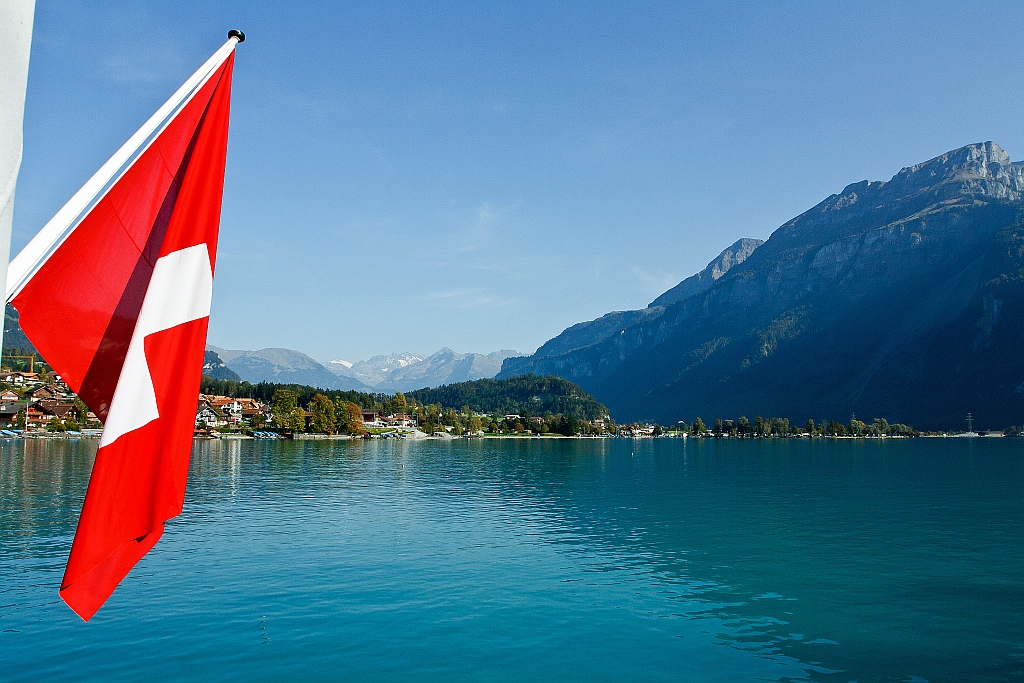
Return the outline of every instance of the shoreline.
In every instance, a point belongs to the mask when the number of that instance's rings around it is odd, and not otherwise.
[[[476,439],[559,440],[564,439],[587,440],[610,439],[681,439],[705,441],[726,440],[765,440],[798,439],[816,440],[820,439],[877,441],[896,439],[928,438],[935,439],[958,438],[1012,438],[1000,433],[989,434],[977,433],[971,434],[959,433],[921,434],[917,436],[889,435],[876,436],[798,435],[783,436],[771,435],[753,437],[721,436],[712,436],[697,437],[679,434],[647,435],[627,435],[607,434],[603,435],[521,434],[448,435],[430,434],[416,431],[412,432],[374,434],[367,437],[344,434],[322,434],[302,433],[279,437],[275,439],[261,439],[250,435],[238,433],[222,434],[215,436],[194,436],[194,441],[290,440],[299,441],[359,441],[385,438],[403,440],[469,440]],[[100,433],[35,432],[13,436],[0,436],[0,441],[11,440],[45,440],[100,439]]]

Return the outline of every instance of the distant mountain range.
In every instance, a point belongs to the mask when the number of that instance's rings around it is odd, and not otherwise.
[[[327,389],[370,391],[373,389],[352,377],[341,377],[331,372],[322,364],[305,354],[294,350],[279,348],[269,348],[253,351],[224,349],[207,344],[207,351],[216,353],[227,369],[237,374],[242,380],[254,383],[263,381],[314,386]]]
[[[343,377],[352,377],[369,386],[376,386],[384,383],[393,372],[401,370],[409,366],[420,363],[426,359],[410,352],[374,356],[368,360],[360,361],[354,363],[342,360],[331,360],[324,365],[332,372]]]
[[[570,327],[529,356],[505,359],[499,379],[527,373],[563,376],[593,394],[619,420],[652,419],[665,424],[681,420],[769,416],[819,420],[880,417],[926,429],[963,428],[968,411],[983,429],[1024,422],[1024,162],[1012,163],[1000,146],[988,142],[969,145],[900,171],[889,181],[864,181],[853,184],[775,230],[768,241],[739,240],[702,271],[663,294],[644,309],[614,313]]]
[[[437,387],[442,385],[494,377],[500,370],[504,359],[521,355],[513,350],[503,350],[487,354],[471,353],[459,354],[448,348],[443,348],[426,358],[410,353],[404,353],[376,356],[368,360],[350,364],[343,361],[330,361],[327,365],[330,370],[342,377],[350,377],[370,386],[379,392],[389,393]]]
[[[325,365],[298,351],[273,347],[256,351],[230,350],[208,345],[204,373],[216,379],[233,379],[225,373],[232,373],[242,380],[254,383],[262,381],[297,384],[332,389],[388,393],[440,386],[446,384],[493,377],[500,370],[503,359],[520,354],[505,350],[485,355],[475,353],[459,354],[446,347],[426,358],[410,353],[401,353],[376,356],[368,360],[353,363],[341,360],[328,361]]]
[[[335,390],[353,390],[374,393],[387,393],[437,387],[447,384],[492,378],[500,371],[503,359],[522,355],[517,351],[503,350],[487,354],[470,353],[459,354],[446,347],[427,357],[409,353],[381,355],[354,363],[338,360],[321,363],[299,351],[281,348],[269,348],[257,350],[233,350],[207,345],[204,359],[203,374],[214,379],[242,381],[257,383],[261,381],[309,386]],[[17,310],[7,304],[5,318],[4,348],[34,352],[34,348],[19,327]]]

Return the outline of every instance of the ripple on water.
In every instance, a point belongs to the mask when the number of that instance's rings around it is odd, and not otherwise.
[[[92,622],[83,626],[55,595],[95,451],[92,442],[4,442],[0,448],[0,643],[10,680],[115,678],[232,680],[294,678],[457,680],[501,679],[670,680],[1012,680],[1022,677],[1024,653],[1019,634],[1024,619],[1021,446],[1008,439],[969,445],[930,440],[866,445],[858,442],[699,442],[676,440],[484,440],[437,442],[205,442],[195,446],[185,509]]]

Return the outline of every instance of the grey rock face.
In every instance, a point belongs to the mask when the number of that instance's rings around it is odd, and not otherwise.
[[[459,354],[446,347],[426,358],[409,352],[374,356],[367,360],[345,365],[338,361],[332,361],[326,366],[338,376],[353,377],[378,391],[392,392],[439,386],[457,381],[491,378],[498,372],[504,359],[522,355],[515,350],[501,350],[486,355],[477,353]]]

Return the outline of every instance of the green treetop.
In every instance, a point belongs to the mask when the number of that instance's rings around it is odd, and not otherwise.
[[[335,415],[334,404],[328,397],[321,393],[317,393],[309,403],[309,409],[311,413],[310,422],[310,430],[315,433],[326,434],[333,433],[335,428]]]
[[[294,391],[285,389],[277,389],[274,393],[271,402],[271,408],[273,416],[273,423],[276,428],[287,430],[291,430],[294,422],[294,412],[297,407],[298,397],[298,393]]]

